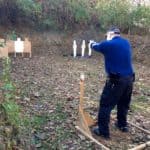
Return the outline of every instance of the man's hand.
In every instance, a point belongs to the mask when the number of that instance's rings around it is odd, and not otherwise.
[[[90,40],[89,43],[97,43],[93,40]]]
[[[90,40],[89,43],[90,48],[92,48],[92,45],[96,43],[94,40]]]

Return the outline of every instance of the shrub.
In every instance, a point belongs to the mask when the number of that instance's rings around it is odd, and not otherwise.
[[[148,31],[150,28],[150,7],[146,6],[142,6],[140,5],[136,7],[135,7],[132,12],[133,20],[133,24],[136,26],[147,29]]]
[[[2,74],[3,86],[1,88],[3,92],[3,101],[0,105],[2,109],[3,109],[7,120],[9,124],[14,125],[12,126],[17,126],[18,128],[20,119],[19,112],[19,106],[16,104],[15,99],[16,89],[12,81],[11,82],[10,69],[10,59],[8,58],[3,60],[3,76]]]
[[[123,29],[128,28],[131,23],[130,16],[130,5],[127,1],[127,0],[124,1],[120,0],[110,0],[106,2],[107,1],[102,0],[98,2],[96,7],[99,18],[99,21],[101,25],[101,27],[105,29],[112,25],[114,25],[118,26]]]
[[[75,21],[80,22],[84,22],[89,21],[90,17],[90,6],[87,4],[89,4],[87,0],[69,0],[68,3],[69,6],[68,6],[70,10],[71,11],[73,16],[74,16],[75,20]]]
[[[90,8],[87,2],[89,1],[85,0],[61,0],[63,1],[57,0],[51,0],[47,1],[44,1],[41,3],[43,11],[41,20],[40,21],[42,25],[43,23],[47,26],[49,26],[52,28],[57,26],[57,28],[64,29],[72,28],[77,24],[87,24],[88,21],[90,17],[89,13],[89,8]]]
[[[1,17],[0,23],[6,25],[4,24],[9,24],[16,25],[18,23],[27,21],[29,24],[32,24],[29,22],[36,21],[39,16],[40,16],[41,10],[41,5],[38,3],[32,0],[1,0],[0,3],[0,19]]]

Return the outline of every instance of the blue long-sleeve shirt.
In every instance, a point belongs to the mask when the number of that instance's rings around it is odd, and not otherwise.
[[[125,76],[132,75],[134,72],[132,65],[132,49],[130,44],[129,41],[119,36],[115,37],[112,40],[108,41],[106,40],[99,43],[95,43],[91,44],[91,48],[98,52],[100,52],[104,55],[105,63],[105,69],[107,74],[119,74],[121,76]]]

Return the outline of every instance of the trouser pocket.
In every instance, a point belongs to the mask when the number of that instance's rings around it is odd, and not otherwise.
[[[113,107],[116,105],[120,97],[121,96],[124,89],[124,86],[117,80],[107,80],[102,93],[100,101],[100,106]]]

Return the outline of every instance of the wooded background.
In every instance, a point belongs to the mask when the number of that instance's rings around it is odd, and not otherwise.
[[[96,28],[105,29],[112,25],[116,25],[120,27],[122,31],[126,32],[133,31],[139,32],[139,28],[147,32],[150,26],[150,5],[146,5],[147,3],[144,4],[136,3],[136,5],[132,3],[127,0],[121,1],[123,0],[65,0],[0,0],[0,25],[23,25],[31,27],[38,29],[73,30],[78,28],[82,29],[83,28]]]

